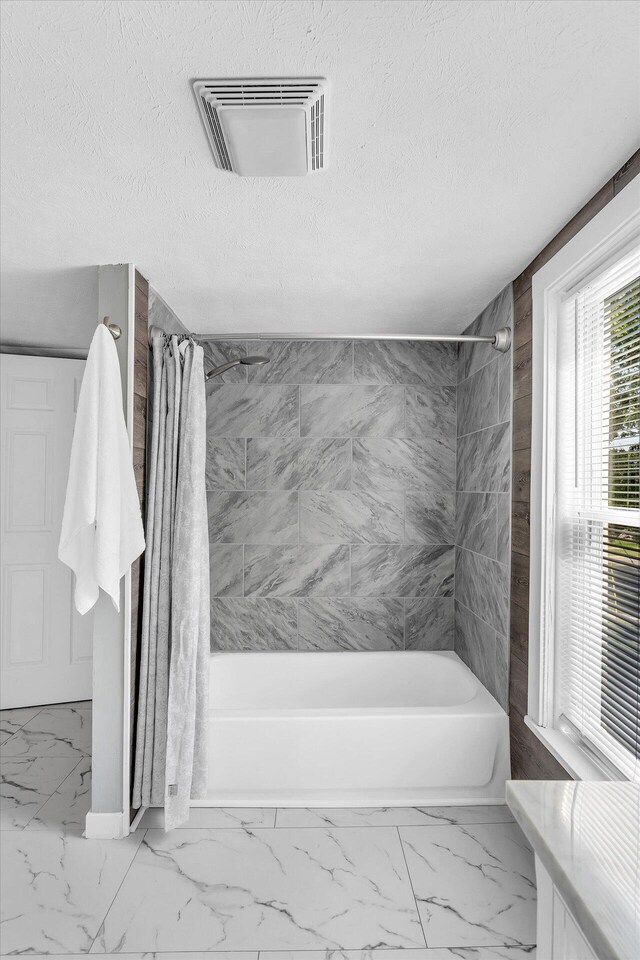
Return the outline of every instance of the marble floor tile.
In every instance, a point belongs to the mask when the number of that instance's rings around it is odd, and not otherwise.
[[[142,840],[142,833],[117,841],[90,841],[79,837],[33,831],[17,831],[3,833],[1,867],[3,896],[2,903],[2,948],[5,953],[87,953]]]
[[[69,707],[63,709],[56,707],[48,707],[43,709],[23,726],[0,747],[0,757],[75,757],[77,761],[91,752],[91,711],[85,708]]]
[[[34,757],[30,758],[13,758],[0,760],[0,830],[20,830],[28,824],[60,784],[66,779],[77,764],[76,758],[50,757]]]
[[[192,807],[187,824],[182,825],[180,829],[225,828],[242,828],[273,827],[275,823],[276,808],[230,808]],[[164,828],[164,817],[162,808],[152,808],[147,810],[142,819],[140,826],[144,828]]]
[[[462,826],[400,827],[400,833],[427,943],[433,947],[485,946],[531,944],[536,939],[536,892],[533,854],[516,823],[495,823]]]
[[[308,828],[319,827],[422,826],[513,822],[513,817],[507,805],[427,807],[349,808],[277,808],[276,827]]]
[[[287,951],[197,951],[122,953],[98,954],[104,958],[120,958],[120,960],[457,960],[530,960],[535,960],[535,946],[505,947],[436,949],[414,948],[395,950],[383,949],[349,950]],[[31,960],[54,960],[57,956],[61,960],[86,960],[87,954],[30,954]],[[0,953],[0,960],[6,960],[6,955]]]
[[[236,951],[232,952],[216,951],[191,951],[187,952],[178,951],[176,952],[148,952],[99,954],[102,958],[115,957],[125,960],[258,960],[258,951]],[[86,960],[88,954],[59,954],[29,954],[31,960],[54,960],[58,958],[62,960]],[[6,955],[0,953],[0,960],[5,960]],[[411,960],[408,956],[405,960]]]
[[[431,960],[429,951],[424,948],[393,950],[385,949],[381,952],[374,948],[373,949],[357,950],[295,951],[260,951],[264,960],[375,960],[376,955],[382,960]]]
[[[91,795],[91,759],[85,756],[77,765],[26,826],[26,830],[45,830],[81,836],[85,827],[86,816],[90,809]]]
[[[5,742],[19,730],[27,722],[35,717],[43,709],[42,706],[33,707],[17,708],[0,711],[0,744]]]
[[[391,950],[387,949],[306,951],[260,951],[260,960],[454,960],[458,958],[462,960],[535,960],[535,945],[512,947],[480,947]],[[168,953],[157,956],[169,957]]]
[[[374,944],[380,947],[421,947],[425,945],[397,832],[394,828],[378,828],[367,830],[175,830],[169,835],[150,829],[107,915],[91,952],[158,950],[193,950],[364,949]]]

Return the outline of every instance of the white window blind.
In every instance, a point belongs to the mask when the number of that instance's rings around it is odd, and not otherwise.
[[[556,406],[555,593],[553,695],[554,725],[624,777],[640,781],[640,247],[580,285],[563,302],[559,328],[557,398]]]

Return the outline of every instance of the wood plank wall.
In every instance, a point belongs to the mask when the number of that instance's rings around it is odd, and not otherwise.
[[[511,736],[512,775],[514,779],[570,779],[566,772],[523,722],[527,709],[528,661],[529,563],[529,520],[531,453],[531,410],[532,276],[548,261],[627,185],[640,171],[640,149],[596,194],[536,257],[514,282],[515,315],[514,320],[514,381],[513,406],[512,497],[511,615],[509,708]]]
[[[135,298],[134,303],[135,323],[134,374],[134,405],[133,460],[137,487],[144,521],[146,510],[146,455],[148,364],[148,333],[149,283],[136,269],[135,276]],[[130,695],[131,701],[130,740],[132,762],[135,731],[139,656],[140,648],[144,570],[144,553],[133,564],[131,574],[131,678]]]

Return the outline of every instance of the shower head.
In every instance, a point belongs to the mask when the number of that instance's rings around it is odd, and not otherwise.
[[[255,355],[243,357],[230,361],[215,368],[204,377],[206,382],[217,376],[238,365],[261,365],[269,362],[269,357]]]

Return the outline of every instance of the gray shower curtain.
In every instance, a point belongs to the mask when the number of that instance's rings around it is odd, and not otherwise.
[[[172,829],[188,819],[190,799],[202,798],[206,792],[207,720],[209,653],[209,566],[207,510],[205,486],[206,416],[203,349],[190,339],[173,336],[156,341],[153,351],[153,398],[148,486],[144,592],[132,806],[160,806],[165,808],[165,829]]]

